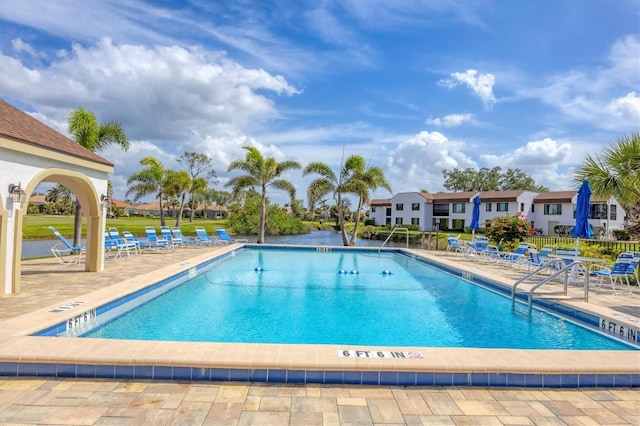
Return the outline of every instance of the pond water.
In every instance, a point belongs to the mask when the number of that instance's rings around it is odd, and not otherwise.
[[[276,244],[310,245],[331,246],[343,246],[340,232],[328,231],[315,231],[307,234],[297,235],[275,236],[265,236],[265,243]],[[36,241],[24,241],[22,249],[22,259],[28,259],[51,256],[50,249],[56,244],[58,240],[38,240]],[[375,240],[368,240],[358,239],[356,245],[364,247],[367,246],[379,247],[383,241]],[[397,247],[405,247],[407,242],[389,242],[384,246]],[[248,238],[250,242],[256,242],[257,236],[237,236],[237,238]],[[410,247],[419,247],[419,244],[410,244]],[[81,242],[84,246],[85,241]]]

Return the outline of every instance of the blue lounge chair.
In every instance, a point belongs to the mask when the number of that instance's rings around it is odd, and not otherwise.
[[[145,233],[147,240],[147,244],[149,248],[157,250],[164,249],[170,250],[174,248],[170,241],[161,236],[159,237],[156,232],[155,227],[151,226],[145,226]]]
[[[49,226],[50,231],[60,240],[50,249],[52,253],[61,264],[77,264],[81,263],[86,252],[85,247],[77,246],[73,245],[52,226]],[[76,256],[69,257],[70,254],[74,254]]]
[[[162,238],[163,238],[168,241],[171,245],[175,247],[178,246],[183,247],[184,243],[182,239],[174,236],[171,231],[170,227],[166,226],[161,226],[160,230]]]
[[[174,239],[175,240],[179,240],[181,241],[183,245],[190,245],[197,244],[197,240],[196,238],[184,236],[179,227],[172,227],[171,230],[172,235]]]
[[[227,244],[216,237],[210,237],[207,233],[205,227],[195,227],[195,230],[198,244],[205,245],[222,245]]]
[[[448,236],[447,239],[447,247],[446,252],[463,253],[464,249],[460,242],[459,238],[455,236]]]
[[[232,239],[224,228],[215,228],[215,230],[218,235],[219,239],[228,243],[247,243],[248,239]]]
[[[148,247],[147,243],[138,239],[129,231],[123,231],[122,234],[125,240],[136,245],[138,252],[141,252],[142,247],[143,248]]]
[[[126,251],[129,256],[132,250],[134,254],[139,254],[140,250],[140,245],[138,242],[129,240],[120,235],[117,228],[109,228],[108,232],[111,239],[115,242],[117,247],[119,251]]]
[[[628,288],[628,294],[632,293],[628,276],[630,272],[630,265],[633,258],[618,258],[614,264],[610,267],[605,267],[598,265],[593,265],[590,270],[590,276],[597,277],[600,279],[596,285],[596,287],[600,288],[605,277],[608,278],[614,291],[617,291],[615,283],[619,280],[622,286],[624,279]]]

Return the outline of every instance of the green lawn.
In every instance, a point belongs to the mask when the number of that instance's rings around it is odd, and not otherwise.
[[[63,235],[71,238],[73,235],[73,226],[74,216],[52,215],[25,215],[23,223],[23,240],[49,239],[54,238],[48,227],[53,226]],[[138,236],[145,236],[144,230],[145,226],[155,226],[159,231],[160,223],[160,218],[140,217],[122,217],[120,218],[107,219],[106,226],[108,228],[114,227],[121,231],[129,231]],[[204,226],[208,233],[212,233],[215,227],[227,227],[227,220],[200,219],[196,219],[192,222],[187,218],[182,220],[181,227],[183,234],[190,236],[195,236],[195,226]],[[176,218],[165,218],[166,225],[171,226],[175,226]],[[86,235],[86,219],[83,223],[83,235]]]

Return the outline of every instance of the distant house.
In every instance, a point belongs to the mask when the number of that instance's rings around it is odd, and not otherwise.
[[[120,200],[113,199],[112,201],[112,205],[123,210],[123,216],[133,216],[138,215],[140,214],[137,206],[128,203]]]
[[[530,221],[533,227],[541,230],[543,235],[555,235],[556,225],[574,226],[575,222],[575,207],[577,200],[577,191],[560,191],[539,193],[531,191],[516,190],[511,191],[460,192],[438,193],[410,192],[397,194],[389,199],[375,199],[370,202],[369,218],[374,220],[376,225],[413,225],[424,231],[436,229],[445,230],[463,230],[471,224],[473,209],[473,200],[476,195],[480,196],[482,203],[480,207],[480,227],[486,227],[495,217],[512,216],[521,213]],[[592,199],[590,223],[593,227],[603,226],[609,231],[623,228],[624,220],[624,210],[614,197],[607,200]]]
[[[32,195],[29,199],[29,204],[37,207],[40,213],[44,213],[45,209],[45,207],[48,203],[45,198],[45,195]]]

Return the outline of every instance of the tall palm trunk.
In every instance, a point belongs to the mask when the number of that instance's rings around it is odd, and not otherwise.
[[[265,231],[266,209],[266,189],[263,185],[261,197],[260,217],[259,230],[259,234],[257,244],[264,244]]]
[[[80,202],[76,197],[76,202],[74,220],[74,230],[73,243],[75,247],[81,247],[82,227],[82,208]]]
[[[346,231],[345,227],[344,214],[343,210],[341,193],[338,191],[337,204],[337,208],[339,224],[341,234],[344,247],[345,246],[349,246],[349,242]]]
[[[357,238],[357,233],[360,221],[360,212],[362,208],[362,197],[359,197],[358,207],[356,211],[355,225],[353,231],[351,235],[350,244],[351,246],[355,246]]]

